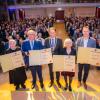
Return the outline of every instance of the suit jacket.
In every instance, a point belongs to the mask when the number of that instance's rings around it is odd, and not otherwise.
[[[94,39],[90,37],[88,40],[87,47],[96,48],[96,43],[95,39]],[[76,43],[76,47],[83,47],[84,46],[84,42],[83,37],[81,37],[77,39]]]
[[[60,55],[62,52],[63,45],[62,44],[62,40],[58,38],[55,39],[56,42],[54,43],[56,43],[55,46],[54,50],[53,55]],[[50,48],[50,40],[52,39],[48,38],[46,39],[45,40],[45,48]]]
[[[67,53],[66,48],[63,48],[63,55],[76,55],[76,50],[72,48],[71,47],[71,51],[70,54]]]
[[[24,52],[28,52],[33,49],[31,49],[30,41],[29,40],[25,40],[22,45],[22,48],[21,48],[23,52],[23,53],[25,56],[24,55],[24,60],[26,65],[29,66],[29,56],[25,55]],[[34,44],[33,50],[40,50],[44,48],[41,42],[36,40],[35,39]]]
[[[71,55],[75,56],[76,54],[76,50],[72,48],[71,47],[71,51],[70,54],[67,53],[66,48],[63,48],[63,55]],[[75,74],[75,72],[72,72],[64,71],[60,74],[64,76],[65,76],[69,75],[67,76],[73,77]]]
[[[29,52],[27,51],[31,50],[30,41],[29,40],[25,40],[22,45],[22,51],[25,52]],[[34,44],[33,50],[39,50],[43,49],[43,46],[41,42],[36,40],[35,39]]]

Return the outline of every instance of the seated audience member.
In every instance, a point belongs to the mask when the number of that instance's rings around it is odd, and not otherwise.
[[[37,41],[38,39],[42,44],[44,46],[45,41],[42,37],[42,34],[40,33],[38,33],[37,37]]]

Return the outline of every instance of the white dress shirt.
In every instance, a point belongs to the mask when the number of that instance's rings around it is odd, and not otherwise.
[[[84,43],[84,47],[87,47],[88,41],[88,39],[84,39],[83,41]]]
[[[33,50],[34,44],[34,40],[32,41],[30,41],[31,50]]]

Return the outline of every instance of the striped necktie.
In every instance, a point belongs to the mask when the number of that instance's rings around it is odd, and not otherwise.
[[[33,51],[34,47],[34,41],[31,41],[31,48]]]
[[[55,44],[55,43],[54,39],[51,39],[51,48],[54,48]]]

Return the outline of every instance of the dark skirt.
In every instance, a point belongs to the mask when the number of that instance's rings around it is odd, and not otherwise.
[[[72,72],[65,71],[61,72],[61,75],[65,76],[74,77],[75,76],[75,72]]]
[[[24,67],[20,67],[13,70],[10,70],[9,73],[9,78],[10,84],[14,84],[15,85],[25,83],[25,82],[27,78],[26,74],[25,69]]]

